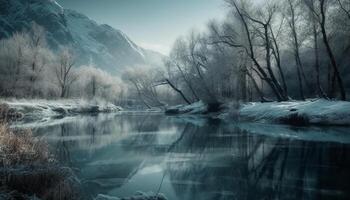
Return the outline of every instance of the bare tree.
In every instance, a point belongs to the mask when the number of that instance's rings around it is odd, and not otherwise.
[[[350,18],[350,2],[348,0],[342,1],[344,0],[335,0],[337,1],[339,5],[341,10],[345,13],[348,18],[349,20]]]
[[[72,69],[75,63],[74,57],[72,53],[71,53],[69,49],[63,49],[59,58],[59,63],[55,70],[56,74],[56,78],[58,82],[58,85],[60,89],[60,97],[63,98],[67,96],[68,95],[69,87],[76,81],[78,76],[74,73]]]
[[[244,28],[246,36],[248,43],[248,48],[244,45],[237,43],[234,39],[230,38],[228,42],[231,46],[244,48],[246,52],[252,60],[256,68],[259,75],[270,87],[278,100],[281,101],[288,100],[288,96],[281,86],[273,72],[271,60],[271,45],[269,29],[271,21],[275,13],[276,9],[275,7],[269,7],[267,19],[260,20],[255,18],[248,14],[244,6],[240,7],[235,0],[227,0],[228,3],[234,8],[240,19]],[[265,72],[264,68],[259,62],[257,57],[255,53],[252,34],[251,29],[258,30],[254,27],[249,28],[249,24],[247,20],[251,21],[261,26],[263,30],[261,36],[264,41],[265,55],[266,67],[268,72]],[[263,12],[259,12],[260,16]]]
[[[281,79],[283,87],[285,93],[288,94],[288,89],[285,78],[285,75],[282,68],[281,61],[281,57],[280,46],[278,42],[279,35],[281,34],[284,21],[284,18],[282,14],[282,19],[279,25],[276,34],[275,31],[273,29],[271,23],[269,26],[271,37],[272,43],[271,47],[273,56],[274,56],[278,69]]]
[[[204,91],[205,94],[204,101],[210,104],[219,104],[219,102],[217,98],[212,89],[213,88],[210,88],[208,84],[208,80],[205,76],[205,74],[203,71],[207,69],[207,63],[208,59],[206,54],[202,52],[201,52],[205,47],[205,43],[203,42],[201,37],[193,32],[191,32],[191,33],[188,40],[188,45],[189,55],[187,55],[187,58],[194,72],[194,74],[193,78],[196,78]]]
[[[156,84],[161,85],[168,85],[177,93],[178,93],[187,104],[191,104],[191,101],[186,96],[182,90],[177,86],[176,85],[172,80],[175,78],[175,79],[177,78],[173,76],[172,69],[171,70],[172,63],[169,61],[164,61],[167,69],[166,72],[166,74],[168,75],[164,76],[163,80]]]
[[[170,54],[170,61],[172,65],[170,66],[173,66],[178,70],[179,74],[182,78],[189,89],[193,96],[195,101],[199,101],[199,97],[196,90],[195,89],[193,82],[190,77],[190,73],[188,71],[184,71],[186,70],[187,60],[186,52],[187,50],[185,41],[181,39],[179,39],[175,41],[174,47],[171,53]]]
[[[330,62],[334,72],[334,76],[338,84],[339,90],[341,97],[342,100],[346,100],[346,94],[344,86],[342,77],[341,77],[339,69],[334,52],[330,44],[329,37],[327,33],[326,23],[327,21],[327,17],[328,17],[326,9],[327,9],[327,0],[318,0],[317,6],[311,6],[310,1],[308,0],[304,0],[306,4],[317,20],[320,26],[323,42],[326,48],[327,53],[330,60]],[[334,93],[334,90],[332,90],[332,93]],[[331,93],[331,97],[333,96]]]
[[[31,51],[30,61],[29,68],[30,66],[29,73],[29,80],[31,87],[31,92],[30,92],[32,96],[36,96],[38,91],[37,92],[35,87],[36,83],[40,77],[45,67],[49,64],[50,60],[50,52],[46,46],[46,34],[44,28],[38,25],[34,22],[33,21],[31,28],[29,32],[30,38],[30,44],[29,44]]]
[[[131,69],[125,72],[123,76],[125,80],[126,80],[133,84],[137,92],[139,97],[142,102],[146,107],[150,108],[153,106],[159,107],[163,107],[165,104],[160,100],[156,86],[157,78],[162,76],[158,70],[152,68],[152,69],[143,68],[140,68],[136,69]]]
[[[304,101],[305,99],[305,98],[303,86],[303,79],[306,84],[306,79],[305,74],[300,56],[300,42],[298,38],[297,27],[296,28],[297,24],[296,8],[295,1],[293,0],[288,0],[288,15],[289,13],[288,22],[289,26],[291,30],[291,34],[293,39],[293,51],[296,65],[299,88],[300,96]]]
[[[317,22],[317,20],[314,14],[309,12],[308,16],[307,16],[309,21],[310,21],[312,28],[312,32],[313,44],[314,44],[313,48],[314,54],[314,64],[316,75],[316,80],[317,92],[319,96],[327,99],[328,98],[321,85],[320,76],[320,65],[319,46],[319,26]],[[312,10],[314,10],[315,4],[315,0],[310,0],[310,2],[309,6],[311,6]]]

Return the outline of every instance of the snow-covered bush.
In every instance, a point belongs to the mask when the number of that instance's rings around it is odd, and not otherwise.
[[[122,81],[118,78],[109,74],[102,70],[90,65],[91,66],[82,66],[77,69],[77,73],[79,74],[77,81],[73,86],[71,92],[73,96],[77,96],[84,97],[88,99],[95,98],[99,98],[109,100],[113,100],[117,98],[121,92],[123,87]]]

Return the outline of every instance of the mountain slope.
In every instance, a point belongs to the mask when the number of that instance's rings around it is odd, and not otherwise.
[[[122,32],[107,25],[101,25],[90,19],[84,15],[72,10],[62,8],[56,1],[50,0],[0,0],[0,39],[9,37],[15,32],[29,29],[32,21],[44,27],[47,31],[47,37],[50,47],[55,50],[62,46],[68,46],[73,48],[76,54],[78,64],[88,64],[92,62],[99,67],[113,74],[118,74],[127,68],[139,65],[161,65],[162,55],[152,51],[141,48],[133,42]]]

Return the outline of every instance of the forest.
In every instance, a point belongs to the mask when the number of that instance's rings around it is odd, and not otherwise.
[[[249,1],[226,0],[229,13],[225,22],[215,21],[210,22],[206,32],[200,33],[193,31],[189,35],[179,38],[174,45],[169,57],[166,62],[166,69],[158,83],[170,85],[187,104],[200,100],[209,103],[223,102],[234,99],[241,101],[273,101],[304,100],[308,98],[320,98],[346,100],[349,89],[349,60],[350,46],[349,41],[350,25],[349,10],[350,2],[346,1],[305,0],[265,1],[253,6]],[[134,78],[145,88],[151,88],[152,84],[144,83],[142,75]]]
[[[159,107],[183,103],[191,104],[200,100],[208,104],[218,104],[234,100],[239,101],[273,101],[304,100],[308,98],[320,98],[346,100],[350,87],[349,55],[350,51],[350,3],[346,0],[308,0],[264,1],[252,4],[248,1],[226,0],[225,5],[228,12],[225,21],[211,20],[204,32],[193,30],[188,35],[179,37],[174,44],[169,56],[164,58],[164,67],[144,66],[131,67],[115,77],[103,71],[91,61],[89,65],[77,66],[73,48],[65,47],[53,50],[47,46],[45,31],[42,27],[33,22],[30,29],[16,34],[0,42],[0,69],[1,73],[0,94],[4,97],[33,98],[103,98],[121,104],[143,104],[146,108]]]

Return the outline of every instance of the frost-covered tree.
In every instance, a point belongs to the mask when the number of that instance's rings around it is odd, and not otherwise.
[[[69,90],[72,84],[77,80],[78,76],[76,72],[74,71],[73,67],[75,63],[75,59],[73,54],[70,49],[64,48],[61,52],[61,53],[58,59],[58,62],[55,68],[56,79],[58,86],[60,90],[60,96],[61,98],[66,97],[68,96]]]
[[[157,86],[160,78],[163,77],[162,73],[163,73],[160,69],[150,68],[146,66],[140,66],[142,67],[133,68],[126,71],[123,75],[123,80],[126,81],[131,84],[136,91],[138,97],[142,104],[144,104],[147,108],[158,107],[164,106],[165,104],[160,97],[160,91]]]
[[[339,68],[339,64],[336,57],[334,49],[335,48],[331,46],[331,44],[328,27],[327,24],[330,13],[327,8],[330,8],[330,4],[329,0],[317,0],[316,2],[309,0],[304,0],[305,3],[308,7],[310,11],[314,16],[318,23],[319,24],[323,42],[328,56],[330,61],[334,75],[333,76],[338,86],[340,94],[342,100],[346,100],[346,93],[344,85],[344,82]],[[331,97],[334,96],[335,90],[335,85],[333,85],[332,91],[330,95]]]
[[[48,95],[48,93],[52,93],[53,89],[52,85],[48,82],[53,76],[51,69],[54,62],[54,56],[51,50],[46,45],[46,41],[45,30],[41,27],[33,23],[31,29],[20,33],[15,33],[12,37],[0,41],[0,54],[1,86],[0,88],[2,96],[31,97],[42,97]]]
[[[82,97],[90,99],[94,98],[110,100],[118,99],[124,85],[120,79],[116,77],[112,76],[106,72],[94,66],[80,66],[76,72],[79,76],[75,84],[71,89],[72,96]]]

